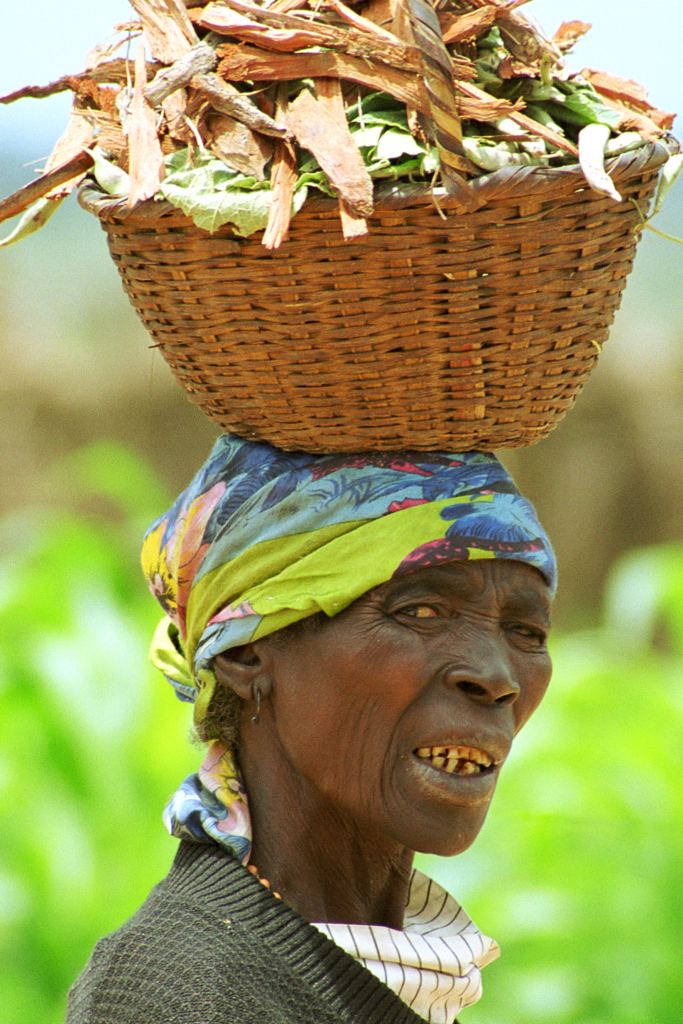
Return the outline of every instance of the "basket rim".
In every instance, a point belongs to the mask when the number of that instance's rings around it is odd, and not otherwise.
[[[558,187],[569,192],[579,187],[589,189],[579,163],[554,167],[528,165],[506,168],[474,178],[470,183],[480,209],[491,199],[520,194],[531,198]],[[95,215],[103,222],[122,222],[131,217],[152,220],[171,213],[182,214],[179,209],[167,201],[150,198],[128,207],[126,198],[110,197],[91,177],[86,177],[78,189],[78,202],[86,211]],[[681,144],[673,135],[661,139],[606,161],[605,168],[612,178],[619,181],[658,169],[671,156],[681,151]],[[431,203],[435,198],[441,206],[457,205],[457,199],[450,198],[444,188],[420,184],[390,184],[376,186],[374,207],[376,211]],[[321,213],[338,209],[338,200],[328,197],[308,197],[302,210]]]

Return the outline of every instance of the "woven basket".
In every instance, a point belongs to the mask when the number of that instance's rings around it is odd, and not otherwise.
[[[578,167],[520,168],[483,177],[472,183],[482,204],[475,212],[456,212],[441,197],[442,218],[428,189],[394,189],[379,198],[365,239],[344,243],[335,200],[308,200],[292,222],[289,239],[275,252],[262,248],[259,236],[238,239],[227,226],[210,235],[168,204],[149,201],[130,209],[86,184],[80,192],[81,205],[100,217],[127,293],[179,382],[205,413],[223,429],[287,449],[330,452],[370,449],[484,450],[531,445],[546,435],[571,407],[596,362],[633,264],[639,218],[633,199],[645,214],[668,147],[658,143],[613,160],[608,168],[624,200],[619,204],[588,189]]]

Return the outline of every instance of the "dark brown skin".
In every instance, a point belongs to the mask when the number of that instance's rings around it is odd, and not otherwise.
[[[540,703],[550,680],[551,664],[546,646],[551,593],[535,568],[512,560],[452,562],[397,578],[368,593],[316,631],[284,644],[265,638],[215,659],[216,675],[247,701],[241,721],[239,759],[250,801],[254,836],[252,862],[283,898],[308,920],[387,925],[402,929],[406,890],[415,850],[452,857],[471,845],[483,825],[502,764],[514,737]],[[419,747],[472,746],[489,754],[495,764],[483,773],[465,777],[446,773],[414,754]],[[251,722],[257,686],[263,695],[259,724]]]

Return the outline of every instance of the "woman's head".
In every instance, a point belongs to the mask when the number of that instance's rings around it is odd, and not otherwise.
[[[147,535],[142,559],[152,589],[172,619],[162,627],[154,658],[184,699],[195,699],[195,721],[204,739],[222,736],[235,746],[240,725],[239,755],[249,787],[266,771],[267,783],[257,796],[260,807],[289,779],[354,820],[366,813],[396,832],[395,840],[435,852],[456,852],[470,843],[483,821],[500,765],[515,734],[540,701],[551,673],[545,643],[548,608],[555,585],[555,558],[533,510],[494,456],[479,453],[324,456],[279,452],[269,446],[223,437],[190,487]],[[262,702],[259,725],[251,723],[257,696]]]
[[[143,549],[143,566],[151,589],[170,618],[156,637],[156,661],[182,696],[195,702],[195,721],[203,719],[215,687],[213,660],[219,653],[241,646],[320,613],[331,618],[377,585],[420,569],[453,561],[514,560],[537,568],[553,592],[556,574],[552,549],[532,509],[494,456],[481,453],[368,453],[357,455],[329,456],[280,452],[270,446],[223,436],[188,489],[148,532]]]
[[[448,562],[391,579],[360,597],[337,616],[291,634],[275,634],[216,657],[215,668],[219,683],[215,692],[236,694],[242,704],[240,761],[251,788],[266,777],[268,793],[256,796],[287,805],[293,791],[317,821],[332,809],[339,820],[412,849],[452,856],[469,846],[480,829],[513,738],[541,702],[550,678],[551,666],[546,644],[549,627],[550,588],[536,569],[515,561]],[[258,723],[252,722],[257,691],[262,696]]]

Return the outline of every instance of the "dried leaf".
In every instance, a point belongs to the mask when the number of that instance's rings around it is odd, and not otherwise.
[[[647,90],[634,80],[628,80],[602,72],[597,72],[584,68],[583,76],[596,88],[615,99],[648,113],[657,109],[649,102]]]
[[[319,45],[320,40],[319,33],[306,31],[306,26],[303,22],[301,29],[277,29],[261,24],[240,13],[222,5],[210,4],[198,21],[200,25],[217,33],[230,36],[254,43],[268,50],[291,52],[311,46]]]
[[[376,35],[379,39],[393,45],[401,42],[393,32],[389,31],[367,18],[360,15],[348,7],[340,0],[326,0],[325,6],[330,8],[346,22],[363,31]]]
[[[332,77],[351,80],[375,90],[384,91],[406,104],[428,114],[430,109],[424,85],[416,76],[385,66],[380,66],[367,59],[361,59],[329,50],[319,52],[307,51],[294,54],[276,54],[250,47],[225,44],[217,49],[222,58],[218,68],[219,75],[231,81],[287,81],[309,78]]]
[[[427,149],[430,143],[427,134],[424,116],[417,110],[407,107],[406,112],[408,128],[412,135]],[[459,109],[462,117],[462,98],[458,96]]]
[[[487,4],[476,10],[465,14],[453,16],[454,15],[439,12],[439,19],[442,29],[443,42],[447,45],[476,38],[487,30],[495,21],[499,11],[498,6]]]
[[[242,123],[226,115],[210,112],[205,120],[207,148],[217,156],[228,166],[258,180],[265,180],[265,165],[273,156],[274,151],[273,142],[266,137],[253,131]]]
[[[622,108],[645,115],[647,119],[663,131],[671,130],[676,114],[661,111],[649,102],[647,91],[636,82],[617,77],[601,72],[586,68],[581,74],[596,90],[602,97],[615,101]]]
[[[368,231],[368,227],[366,219],[356,214],[348,204],[340,197],[339,200],[339,209],[343,238],[348,241],[367,235]]]
[[[108,113],[102,111],[90,110],[88,116],[95,126],[98,145],[111,154],[122,169],[127,170],[129,161],[128,154],[128,141],[119,119]]]
[[[131,182],[127,205],[131,207],[137,203],[155,195],[164,176],[164,167],[163,156],[157,132],[157,116],[145,98],[145,88],[147,84],[144,44],[140,43],[135,65],[135,76],[134,93],[129,130],[129,170]]]
[[[526,64],[509,56],[502,59],[498,65],[497,73],[502,80],[507,80],[513,78],[525,77],[534,79],[538,78],[538,67]]]
[[[363,12],[365,19],[389,30],[391,30],[396,12],[396,8],[397,0],[370,0]]]
[[[185,119],[188,99],[186,89],[182,88],[175,91],[165,98],[162,104],[168,133],[171,137],[188,145],[193,137]]]
[[[94,134],[94,126],[79,113],[80,108],[77,102],[70,116],[66,129],[54,147],[45,165],[44,173],[50,172],[67,164],[91,144]],[[60,185],[60,190],[72,191],[79,179],[74,177],[68,183]]]
[[[307,21],[300,17],[277,14],[243,0],[223,0],[228,6],[246,15],[255,21],[279,29],[298,30],[316,34],[317,45],[399,69],[421,72],[422,66],[420,54],[416,48],[399,41],[391,42],[386,39],[379,40],[375,33],[354,28],[345,29],[319,22]],[[455,74],[467,80],[473,80],[476,76],[476,70],[471,61],[457,56],[450,58]]]
[[[552,41],[563,54],[567,53],[576,43],[593,26],[589,23],[585,23],[577,20],[567,22],[563,22],[554,35]]]
[[[264,245],[276,247],[286,235],[292,210],[303,202],[308,185],[330,194],[330,180],[338,196],[344,237],[356,237],[367,230],[364,211],[372,206],[372,177],[429,177],[436,168],[432,138],[438,139],[442,164],[453,185],[471,191],[459,173],[479,173],[463,154],[458,121],[464,118],[496,126],[495,144],[469,140],[479,165],[549,159],[544,144],[577,157],[577,148],[564,137],[563,125],[582,127],[591,122],[633,132],[606,141],[605,153],[657,138],[670,128],[674,115],[657,111],[637,84],[592,71],[583,72],[593,89],[557,61],[590,26],[582,22],[565,22],[551,41],[517,12],[524,0],[267,0],[131,0],[142,20],[118,27],[126,36],[92,50],[85,74],[66,76],[44,87],[28,87],[0,99],[7,103],[26,95],[42,96],[69,89],[76,94],[72,119],[48,165],[49,173],[0,205],[0,220],[22,211],[34,198],[48,197],[24,218],[12,238],[30,232],[84,173],[89,154],[77,149],[96,139],[97,173],[128,180],[128,120],[132,117],[129,61],[110,59],[120,43],[143,30],[156,62],[147,64],[138,52],[134,117],[131,123],[133,193],[129,201],[156,194],[163,174],[162,150],[174,153],[169,197],[209,230],[225,219],[238,223],[241,234],[267,223]],[[477,54],[476,40],[496,24],[511,55],[479,61],[483,81],[495,94],[508,77],[527,79],[513,95],[525,97],[513,104],[490,95],[474,84],[477,71],[470,59],[446,51],[443,38],[474,58]],[[318,94],[304,90],[292,105],[298,133],[324,166],[322,143],[309,137],[324,134],[329,179],[311,156],[297,172],[294,150],[280,140],[287,129],[276,118],[286,109],[287,82],[314,78]],[[280,82],[279,100],[273,112],[257,82]],[[581,162],[588,167],[585,140],[610,136],[605,128],[585,133]],[[400,126],[391,121],[397,106],[384,93],[405,105]],[[222,57],[219,70],[229,81],[207,72],[217,58]],[[273,153],[270,189],[264,179],[266,162]],[[208,31],[200,45],[193,22]],[[243,80],[256,101],[234,87]],[[176,139],[189,146],[181,159]],[[163,105],[164,117],[155,117],[153,109]],[[193,64],[197,54],[209,63]]]
[[[666,129],[664,129],[646,114],[630,109],[620,102],[599,92],[600,100],[604,107],[615,113],[613,126],[614,132],[625,132],[631,130],[638,131],[646,142],[655,142],[662,137]],[[673,120],[674,115],[667,115]]]
[[[270,8],[273,12],[284,13],[300,9],[308,5],[309,0],[274,0]]]
[[[526,64],[533,64],[549,58],[553,63],[562,57],[559,49],[553,42],[542,37],[537,29],[522,15],[507,7],[501,7],[496,20],[505,44],[512,55]]]
[[[134,24],[128,24],[124,26],[116,26],[114,31],[126,33],[116,39],[106,44],[106,42],[98,45],[89,52],[84,63],[84,68],[86,71],[93,70],[106,61],[125,43],[129,41],[133,34],[139,34],[141,27],[138,23],[136,32]]]
[[[265,248],[272,249],[278,248],[287,237],[293,209],[293,199],[299,176],[296,155],[293,145],[276,140],[273,145],[273,159],[271,167],[271,206],[267,225],[262,238],[262,244]],[[278,87],[274,106],[273,115],[277,124],[285,125],[289,91],[287,83],[281,83]]]
[[[616,102],[604,96],[603,101],[607,107],[611,108],[620,115],[618,122],[615,127],[615,131],[622,132],[633,130],[638,131],[645,141],[653,143],[658,141],[664,133],[660,127],[653,121],[643,114],[628,110]]]
[[[298,178],[297,162],[291,147],[286,143],[277,140],[274,144],[274,153],[271,174],[271,186],[272,196],[269,216],[262,240],[262,244],[265,248],[272,249],[278,248],[288,235],[291,218],[293,197]]]
[[[172,64],[199,42],[184,4],[179,0],[130,0],[141,20],[145,37],[154,58],[164,64]]]
[[[334,189],[360,217],[373,213],[373,186],[359,149],[351,135],[346,118],[338,80],[325,78],[315,81],[316,97],[306,88],[288,106],[286,120],[288,126],[301,146],[313,154]]]

